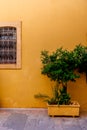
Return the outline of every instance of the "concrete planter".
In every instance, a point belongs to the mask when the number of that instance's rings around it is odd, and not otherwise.
[[[51,116],[79,116],[79,112],[80,106],[78,102],[74,101],[73,100],[72,104],[68,105],[49,105],[48,103],[47,107],[48,105],[48,115]]]

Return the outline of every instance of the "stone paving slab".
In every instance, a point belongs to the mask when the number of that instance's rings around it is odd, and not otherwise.
[[[46,109],[40,110],[41,109],[22,110],[18,110],[14,109],[16,110],[6,111],[8,110],[0,111],[0,130],[87,130],[87,114],[81,114],[81,116],[79,117],[50,117],[48,116],[47,111]]]
[[[5,127],[10,128],[8,129],[12,128],[14,130],[24,130],[25,124],[28,117],[26,114],[18,113],[13,113],[8,117],[7,121],[4,121],[6,122],[2,125]]]

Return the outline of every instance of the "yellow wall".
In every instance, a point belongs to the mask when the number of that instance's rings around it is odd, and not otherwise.
[[[48,78],[44,77],[40,72],[41,65],[40,58],[40,52],[44,49],[52,51],[57,49],[57,48],[62,46],[65,48],[70,49],[74,48],[76,44],[83,43],[81,44],[87,45],[87,1],[85,0],[77,0],[79,1],[73,0],[0,0],[0,21],[8,22],[9,21],[22,21],[22,69],[18,70],[10,70],[12,69],[6,70],[0,70],[0,107],[23,107],[21,108],[30,107],[46,107],[46,104],[41,101],[34,99],[34,94],[39,93],[37,92],[51,93],[50,90],[50,86],[51,84]],[[69,89],[73,99],[75,99],[79,101],[81,105],[82,110],[86,110],[87,108],[87,84],[86,84],[84,76],[82,74],[82,80],[77,80],[77,84],[73,83],[71,83],[71,87]]]

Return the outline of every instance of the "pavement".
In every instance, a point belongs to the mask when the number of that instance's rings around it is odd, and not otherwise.
[[[0,110],[0,130],[87,130],[87,113],[82,113],[81,112],[80,117],[49,117],[47,113],[47,109],[35,109],[31,108],[33,109],[16,109],[4,110]]]

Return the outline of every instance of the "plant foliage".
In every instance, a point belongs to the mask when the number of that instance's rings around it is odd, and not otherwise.
[[[78,71],[81,73],[85,73],[86,75],[86,83],[87,81],[87,47],[86,46],[78,45],[77,45],[73,52],[74,54],[75,60],[77,61],[78,67]]]
[[[48,96],[40,94],[38,94],[34,97],[39,98],[43,98],[50,104],[70,104],[71,100],[70,96],[67,92],[67,85],[69,81],[73,81],[71,82],[77,81],[75,80],[81,76],[77,73],[77,69],[80,73],[85,72],[87,75],[87,47],[83,46],[80,44],[76,46],[74,50],[70,51],[62,49],[64,48],[59,48],[54,52],[53,52],[50,54],[47,50],[41,51],[41,60],[42,64],[41,73],[57,83],[57,84],[52,91],[53,91],[53,97],[51,98]]]

